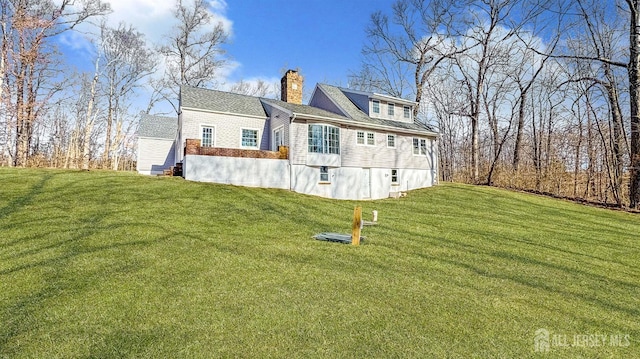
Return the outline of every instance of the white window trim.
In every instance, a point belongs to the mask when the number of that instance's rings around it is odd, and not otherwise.
[[[342,133],[342,129],[338,126],[325,123],[310,123],[307,125],[306,134],[306,143],[307,153],[316,153],[320,154],[337,156],[341,155],[342,147],[341,139]],[[338,130],[338,143],[337,152],[339,153],[321,152],[309,152],[309,146],[308,142],[309,138],[309,134],[308,136],[310,126],[314,126],[312,125],[318,125],[326,127],[334,128]],[[329,144],[327,141],[327,151],[329,151]]]
[[[362,131],[358,130],[357,129],[355,139],[356,137],[356,145],[358,146],[362,146],[375,147],[376,145],[375,139],[376,137],[376,133],[371,131]],[[364,144],[362,144],[358,143],[358,132],[364,133]],[[373,134],[373,139],[374,143],[373,144],[369,144],[368,141],[368,136],[369,134]]]
[[[380,114],[381,112],[381,104],[379,100],[372,100],[371,103],[371,110],[373,114]],[[378,105],[378,112],[376,112],[374,111],[375,107],[374,104],[377,103]]]
[[[283,125],[273,129],[272,134],[272,147],[273,151],[278,151],[278,147],[279,145],[275,143],[275,133],[279,131],[281,131],[281,140],[282,144],[280,145],[284,145],[284,127]]]
[[[387,116],[391,116],[391,118],[395,118],[395,104],[393,103],[387,103]],[[391,115],[389,112],[390,108],[393,108],[393,112]]]
[[[212,128],[213,130],[212,142],[211,147],[215,147],[216,142],[217,130],[216,126],[214,125],[212,125],[200,124],[200,134],[201,146],[203,146],[203,129],[206,128]]]
[[[412,115],[411,106],[405,105],[403,107],[403,118],[406,119],[411,119]],[[404,116],[405,113],[405,109],[408,109],[409,111],[409,116]]]
[[[397,146],[397,140],[398,138],[396,134],[389,133],[387,134],[386,135],[386,142],[387,148],[396,148]],[[389,136],[393,136],[394,138],[394,146],[389,146]]]
[[[330,170],[328,166],[320,166],[319,171],[319,183],[322,184],[330,184],[331,182],[331,175]],[[322,175],[322,169],[325,168],[328,170],[326,172],[327,176],[327,180],[323,180],[321,179]]]
[[[427,147],[428,143],[426,142],[429,140],[421,138],[413,137],[411,143],[412,152],[413,156],[427,156],[429,152]],[[417,155],[414,151],[413,143],[413,139],[417,139],[418,141],[418,153]],[[422,145],[421,147],[422,142],[423,140],[425,144],[424,148],[425,152],[424,153],[420,153],[422,152]]]
[[[245,149],[259,149],[260,147],[260,130],[256,128],[241,128],[240,131],[240,148]],[[242,134],[243,130],[257,131],[256,132],[256,146],[243,146],[242,142],[243,138]]]
[[[400,183],[399,173],[399,169],[395,168],[393,169],[391,169],[391,182],[392,186],[398,186]],[[394,183],[393,178],[393,173],[394,169],[396,172],[396,180]]]

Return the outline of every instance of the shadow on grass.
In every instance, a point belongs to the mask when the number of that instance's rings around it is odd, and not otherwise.
[[[46,172],[40,176],[40,180],[31,187],[26,194],[16,198],[8,203],[7,205],[0,209],[0,220],[8,216],[17,212],[24,207],[32,203],[35,198],[39,195],[43,193],[44,187],[52,180],[55,175],[54,173]]]

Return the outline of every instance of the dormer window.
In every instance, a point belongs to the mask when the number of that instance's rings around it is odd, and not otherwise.
[[[395,105],[393,103],[389,103],[388,106],[388,116],[393,117],[394,115],[395,109]]]
[[[411,117],[411,107],[409,106],[404,106],[404,118],[406,119],[410,119]]]
[[[373,100],[372,103],[372,112],[376,114],[379,114],[380,112],[380,102],[377,100]]]

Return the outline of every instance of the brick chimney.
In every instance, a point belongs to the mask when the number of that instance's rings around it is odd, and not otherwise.
[[[302,99],[303,77],[297,70],[293,70],[289,69],[281,79],[281,100],[287,102],[297,104],[302,104]]]

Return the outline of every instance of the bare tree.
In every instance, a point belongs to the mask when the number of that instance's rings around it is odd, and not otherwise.
[[[152,73],[158,64],[152,50],[147,47],[143,34],[137,31],[130,25],[121,24],[116,28],[108,28],[104,24],[101,28],[101,48],[105,69],[102,74],[106,83],[105,85],[107,101],[106,128],[104,147],[102,158],[103,167],[109,167],[112,154],[112,128],[115,123],[118,128],[122,128],[122,117],[118,116],[122,109],[126,108],[133,91],[141,85],[141,80]],[[122,137],[116,134],[117,139]]]
[[[174,12],[178,23],[170,34],[166,36],[166,43],[160,47],[160,52],[164,57],[166,67],[164,81],[164,85],[170,91],[165,93],[165,97],[178,113],[177,104],[171,99],[178,97],[179,86],[186,85],[197,87],[202,87],[206,86],[215,87],[214,81],[221,67],[225,65],[224,50],[220,47],[228,40],[228,35],[221,22],[216,22],[208,7],[207,2],[203,0],[194,0],[187,4],[182,0],[178,0]]]
[[[43,103],[41,90],[43,89],[52,66],[51,57],[56,55],[52,49],[51,40],[62,33],[74,28],[91,17],[107,13],[110,9],[108,4],[103,3],[99,0],[85,0],[76,2],[72,0],[53,1],[49,0],[0,0],[0,8],[2,12],[4,72],[12,77],[10,87],[5,87],[4,97],[8,88],[14,90],[10,95],[14,100],[13,110],[15,111],[15,143],[14,166],[26,166],[28,158],[34,123],[40,113],[38,105]]]
[[[454,27],[461,8],[460,3],[452,0],[432,1],[410,0],[399,0],[393,4],[391,17],[379,11],[371,15],[371,22],[366,31],[369,39],[362,49],[364,57],[361,70],[351,75],[350,83],[360,88],[379,91],[398,97],[405,97],[411,93],[418,106],[414,107],[414,118],[418,115],[426,84],[430,76],[441,66],[442,62],[464,51],[458,48],[453,40]]]

